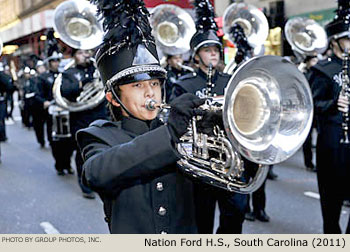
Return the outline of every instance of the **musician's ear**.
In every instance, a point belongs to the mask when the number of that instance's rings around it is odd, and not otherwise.
[[[195,54],[193,60],[194,58],[194,63],[197,64],[201,61],[200,60],[198,53]]]
[[[106,94],[106,98],[108,102],[112,104],[112,105],[116,107],[120,107],[120,105],[113,97],[113,95],[109,90]]]

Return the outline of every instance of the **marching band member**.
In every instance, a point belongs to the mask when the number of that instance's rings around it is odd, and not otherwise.
[[[195,2],[197,17],[196,27],[197,31],[193,36],[190,42],[194,62],[199,66],[198,71],[184,76],[174,85],[170,101],[184,93],[191,93],[201,98],[205,97],[205,93],[207,86],[207,77],[210,63],[212,65],[214,73],[212,79],[212,83],[216,83],[211,92],[218,95],[224,95],[224,90],[229,80],[230,76],[219,72],[216,68],[220,60],[222,45],[216,33],[217,27],[214,18],[214,13],[213,8],[208,0],[196,0]],[[213,233],[216,201],[218,201],[220,212],[220,224],[217,233],[242,233],[242,227],[247,200],[246,195],[232,193],[206,185],[200,183],[195,185],[196,219],[199,233],[209,234]]]
[[[183,61],[184,61],[181,54],[176,54],[174,55],[167,55],[167,64],[166,68],[167,72],[167,80],[165,84],[166,96],[166,102],[168,102],[169,101],[173,86],[179,79],[181,77],[190,73],[192,72],[182,67]]]
[[[34,98],[33,96],[34,101],[32,105],[32,111],[31,111],[33,119],[33,127],[35,132],[36,138],[42,149],[43,148],[45,147],[45,135],[44,131],[45,119],[45,111],[42,105],[38,104],[37,100],[34,95]],[[35,76],[30,79],[31,83],[31,92],[37,93],[37,87],[40,75],[46,72],[46,69],[45,64],[42,60],[38,60],[36,64],[36,76]]]
[[[343,200],[349,199],[350,195],[349,180],[350,182],[350,144],[341,143],[344,133],[342,127],[343,119],[343,113],[349,111],[349,97],[343,95],[340,91],[343,83],[342,72],[343,64],[349,64],[349,62],[343,62],[343,52],[350,49],[350,31],[349,33],[350,3],[346,0],[338,0],[338,5],[337,14],[333,21],[326,26],[326,30],[333,53],[331,57],[321,61],[317,65],[312,68],[313,72],[309,80],[312,88],[313,94],[318,133],[316,153],[316,159],[317,175],[320,198],[323,220],[323,229],[324,233],[342,233],[339,222]],[[345,232],[350,234],[350,219]]]
[[[75,62],[74,67],[69,68],[63,73],[61,90],[62,96],[75,103],[77,98],[83,90],[84,86],[94,81],[95,77],[94,76],[96,69],[91,59],[91,54],[89,50],[73,49],[72,52],[72,56]],[[108,119],[108,114],[105,100],[95,107],[77,112],[70,112],[70,131],[73,137],[72,142],[75,151],[76,149],[75,160],[79,185],[83,193],[83,197],[91,199],[95,198],[95,195],[89,187],[81,183],[82,166],[83,162],[80,151],[74,138],[75,135],[78,130],[88,127],[90,123],[98,119]]]
[[[157,110],[151,111],[146,109],[145,103],[148,98],[161,103],[161,88],[166,78],[166,71],[160,66],[154,41],[148,19],[149,14],[142,0],[123,0],[103,1],[94,0],[105,19],[104,25],[105,33],[104,42],[97,52],[96,57],[97,65],[106,88],[106,96],[114,121],[98,120],[91,124],[89,128],[78,131],[77,140],[84,160],[83,171],[83,181],[99,194],[104,203],[104,210],[111,233],[197,233],[194,212],[192,192],[192,182],[176,169],[176,162],[180,157],[174,146],[182,135],[186,133],[189,122],[194,114],[194,109],[205,102],[192,94],[187,94],[172,101],[167,125],[162,125],[157,118]]]
[[[52,88],[55,80],[59,73],[58,69],[59,65],[62,55],[58,50],[58,46],[52,30],[49,30],[47,37],[47,57],[45,60],[48,65],[48,71],[38,76],[37,91],[35,96],[37,104],[45,110],[45,114],[42,115],[46,118],[47,126],[47,134],[48,140],[50,144],[53,156],[55,160],[55,168],[59,176],[65,175],[65,170],[70,174],[74,174],[74,170],[71,168],[70,159],[72,150],[71,143],[68,139],[53,139],[52,134],[52,116],[48,114],[48,109],[51,104],[53,100]]]
[[[0,142],[8,140],[7,139],[6,135],[6,131],[5,118],[7,113],[6,106],[6,93],[8,93],[12,92],[14,88],[12,80],[12,78],[4,72],[3,62],[0,62]],[[1,162],[1,148],[0,150],[0,164]]]

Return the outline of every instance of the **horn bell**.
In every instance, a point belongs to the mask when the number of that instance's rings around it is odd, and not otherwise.
[[[321,54],[327,49],[328,45],[328,41],[326,32],[323,27],[314,20],[309,18],[301,17],[294,17],[296,18],[289,19],[286,24],[284,29],[287,41],[291,46],[293,50],[302,55],[307,55],[311,56],[317,54]]]
[[[223,17],[223,29],[224,33],[228,35],[230,42],[234,41],[233,35],[230,31],[233,25],[237,23],[242,27],[247,38],[249,44],[254,48],[259,46],[264,43],[268,36],[269,28],[267,19],[263,12],[254,6],[249,4],[243,3],[232,3],[225,11]]]
[[[71,0],[63,2],[55,9],[53,26],[55,31],[59,34],[61,40],[68,45],[73,48],[86,50],[95,48],[102,43],[103,37],[103,31],[102,26],[99,22],[96,16],[97,9],[95,5],[90,4],[88,1],[82,0]]]
[[[275,164],[284,161],[295,153],[301,146],[305,140],[310,130],[313,116],[313,105],[311,91],[308,83],[305,77],[290,61],[278,56],[259,56],[251,59],[242,64],[235,72],[230,80],[226,89],[223,113],[223,118],[226,132],[228,137],[240,154],[253,162],[266,165]]]
[[[190,50],[190,46],[189,42],[191,38],[196,31],[195,24],[192,18],[189,13],[179,7],[175,5],[169,4],[162,4],[154,8],[151,12],[150,23],[152,28],[152,32],[154,37],[156,41],[157,46],[160,50],[166,54],[173,55],[186,53]]]

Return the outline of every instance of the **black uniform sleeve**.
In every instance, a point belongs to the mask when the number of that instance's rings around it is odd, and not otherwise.
[[[169,131],[165,125],[136,137],[130,141],[112,146],[96,134],[92,134],[86,130],[77,132],[77,141],[83,157],[85,161],[83,167],[84,171],[83,175],[85,180],[90,187],[97,192],[106,193],[118,192],[122,189],[133,185],[144,179],[150,178],[165,171],[165,167],[176,162],[179,158],[178,154],[171,144]]]
[[[333,113],[337,113],[337,99],[339,95],[339,92],[333,88],[333,86],[329,78],[320,72],[316,70],[311,73],[309,82],[311,86],[313,96],[315,112],[317,114]]]
[[[48,97],[47,93],[45,79],[39,76],[37,79],[35,94],[35,96],[36,104],[41,105],[39,106],[43,107],[43,103],[48,100],[47,95]]]

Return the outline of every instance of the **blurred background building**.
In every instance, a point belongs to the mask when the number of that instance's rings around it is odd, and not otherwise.
[[[25,57],[33,54],[44,57],[44,44],[46,31],[53,26],[53,15],[55,7],[65,0],[0,0],[0,37],[4,44],[4,47],[1,61],[5,61],[13,60],[16,64],[19,57]],[[285,23],[288,18],[296,16],[306,16],[315,20],[323,25],[330,21],[334,15],[334,11],[337,5],[337,0],[245,0],[243,2],[251,4],[261,9],[267,17],[269,22],[270,34],[268,40],[265,44],[270,54],[285,55],[291,54],[290,48],[288,48],[288,43],[284,43],[283,34],[283,28]],[[152,8],[160,4],[175,4],[187,10],[193,15],[191,0],[145,0],[146,6]],[[226,8],[233,2],[242,2],[238,0],[212,0],[218,18],[217,20],[219,27],[222,26],[222,19],[220,20]],[[62,42],[60,42],[64,54],[71,50]]]

